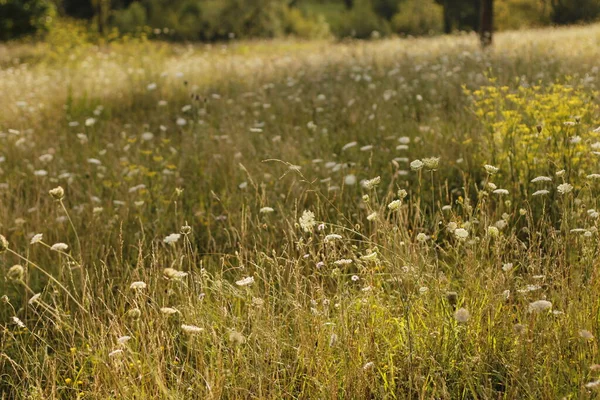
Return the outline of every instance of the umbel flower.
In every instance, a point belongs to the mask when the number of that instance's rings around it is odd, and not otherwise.
[[[430,157],[428,158],[423,158],[422,161],[423,165],[429,170],[433,171],[437,169],[439,165],[439,162],[440,158],[438,157]]]
[[[571,184],[567,183],[563,183],[563,184],[558,185],[557,189],[559,193],[564,195],[569,193],[573,190],[573,186]]]
[[[410,164],[410,168],[414,171],[418,171],[422,169],[424,165],[424,163],[420,160],[419,159],[412,161]]]
[[[455,312],[454,316],[456,320],[460,323],[466,323],[470,318],[470,314],[468,310],[464,308],[460,308]]]
[[[57,186],[59,187],[54,188],[49,191],[49,193],[54,199],[58,201],[63,199],[64,197],[64,190],[61,186]]]
[[[13,265],[8,271],[6,277],[10,280],[12,280],[19,281],[23,279],[25,271],[23,267],[22,266],[17,264],[18,265]]]
[[[529,312],[538,313],[548,310],[552,309],[552,304],[550,301],[544,300],[538,300],[529,304],[528,309]]]
[[[485,167],[484,168],[489,175],[493,175],[497,173],[499,170],[499,168],[488,164],[487,164],[483,166]]]
[[[306,232],[311,232],[317,223],[315,219],[315,216],[313,212],[308,210],[305,210],[299,220],[300,225],[302,229]]]

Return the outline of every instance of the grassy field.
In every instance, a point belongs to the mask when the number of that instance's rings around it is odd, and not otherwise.
[[[254,42],[207,46],[172,46],[134,41],[96,47],[70,39],[64,44],[11,44],[0,47],[0,399],[365,399],[476,399],[586,399],[600,389],[600,274],[598,226],[600,211],[600,121],[599,94],[600,26],[499,33],[493,48],[481,52],[475,35],[367,42]]]

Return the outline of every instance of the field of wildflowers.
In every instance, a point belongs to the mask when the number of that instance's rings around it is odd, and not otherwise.
[[[600,246],[598,228],[600,212],[600,26],[498,33],[493,47],[482,52],[474,35],[364,42],[259,41],[207,46],[164,45],[134,39],[98,47],[66,38],[64,44],[4,45],[0,54],[0,399],[267,399],[462,398],[549,399],[594,397],[600,388]]]

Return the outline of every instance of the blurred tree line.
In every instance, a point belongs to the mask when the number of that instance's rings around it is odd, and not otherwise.
[[[365,38],[392,34],[423,35],[462,30],[491,31],[492,17],[495,29],[513,29],[523,27],[596,21],[600,15],[600,0],[0,0],[0,40],[11,39],[52,29],[53,22],[67,18],[87,21],[89,28],[102,35],[115,30],[127,34],[145,33],[173,40],[193,40],[212,41],[232,38],[267,37],[291,35],[307,38],[315,38],[328,36]]]

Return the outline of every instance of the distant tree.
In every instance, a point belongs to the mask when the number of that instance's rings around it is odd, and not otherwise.
[[[481,44],[484,47],[491,45],[493,36],[493,8],[494,0],[481,0],[480,14],[481,16],[480,27],[479,31]]]
[[[61,9],[64,11],[65,15],[76,18],[91,19],[94,15],[94,9],[91,0],[62,0],[62,4]]]
[[[443,7],[444,33],[448,34],[455,30],[478,30],[480,21],[480,10],[481,0],[435,0],[435,2]]]
[[[0,0],[0,40],[5,40],[17,38],[24,35],[32,34],[47,29],[55,12],[54,4],[47,0]]]
[[[371,0],[373,9],[377,15],[389,21],[391,20],[398,10],[399,2],[398,0]]]
[[[551,10],[551,21],[557,24],[570,24],[580,22],[590,22],[596,20],[600,15],[600,0],[544,0],[550,2]]]
[[[104,34],[106,27],[111,8],[111,0],[91,0],[94,12],[94,17],[96,21],[99,34]]]

